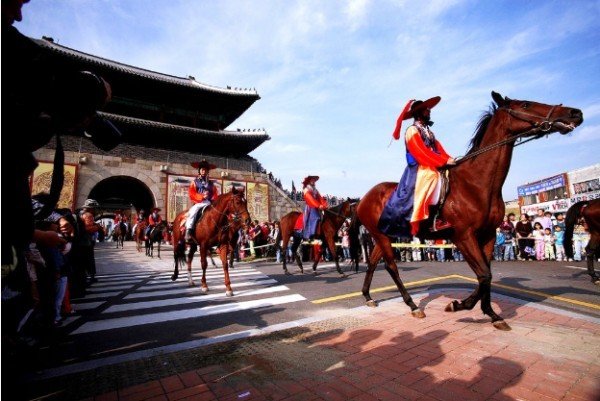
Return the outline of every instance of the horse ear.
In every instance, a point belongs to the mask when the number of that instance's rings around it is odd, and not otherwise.
[[[509,100],[508,98],[503,98],[502,95],[494,91],[492,91],[491,94],[492,98],[496,103],[499,107],[501,107],[506,104]]]

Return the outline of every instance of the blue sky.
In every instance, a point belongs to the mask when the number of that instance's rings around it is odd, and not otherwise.
[[[311,1],[74,0],[70,1],[33,0],[23,7],[24,20],[15,26],[30,37],[51,36],[60,44],[102,57],[164,73],[186,77],[191,75],[210,85],[255,88],[262,98],[228,128],[265,128],[272,139],[251,153],[289,189],[293,179],[297,187],[304,176],[314,174],[322,176],[317,185],[322,193],[359,197],[381,181],[398,181],[406,165],[402,140],[388,146],[397,116],[407,100],[442,96],[442,101],[432,112],[435,133],[451,156],[464,155],[481,113],[489,108],[492,90],[512,98],[582,108],[585,122],[571,134],[540,139],[515,149],[512,165],[503,190],[505,200],[517,199],[517,185],[600,162],[600,1],[516,1],[434,0],[425,2],[397,0]]]

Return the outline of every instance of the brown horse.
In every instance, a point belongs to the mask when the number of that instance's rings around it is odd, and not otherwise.
[[[142,222],[137,223],[137,224],[134,231],[134,239],[136,242],[136,248],[139,253],[142,249],[142,245],[145,244],[145,230],[147,227],[148,223],[144,220],[140,221]]]
[[[127,231],[126,225],[123,223],[117,223],[112,232],[112,238],[116,243],[116,248],[120,248],[119,247],[123,248],[124,246],[124,241]]]
[[[579,223],[582,219],[590,234],[590,239],[586,247],[586,256],[588,273],[591,277],[591,281],[596,285],[600,285],[600,276],[594,271],[594,262],[600,251],[600,198],[595,200],[578,202],[571,206],[567,212],[565,219],[565,228],[564,242],[565,254],[569,259],[573,259],[573,245],[572,241],[574,226]]]
[[[228,270],[228,262],[227,258],[230,242],[223,238],[224,233],[228,232],[231,225],[241,222],[250,223],[250,217],[247,208],[247,202],[244,196],[244,191],[233,188],[231,192],[219,196],[211,205],[207,207],[195,228],[194,237],[196,244],[190,245],[187,258],[185,254],[185,243],[183,239],[183,233],[180,229],[188,212],[182,212],[175,218],[173,235],[175,270],[171,280],[175,281],[178,277],[180,264],[185,260],[187,265],[189,286],[195,286],[192,279],[191,266],[193,257],[198,245],[200,248],[200,260],[203,273],[202,277],[201,288],[202,293],[207,293],[209,289],[206,282],[207,255],[213,245],[220,244],[219,253],[223,267],[226,292],[228,296],[233,296]]]
[[[347,200],[336,206],[324,210],[323,218],[320,225],[321,234],[315,239],[321,239],[328,248],[335,261],[337,272],[342,275],[344,275],[339,265],[339,260],[336,249],[335,240],[336,233],[339,230],[346,218],[351,217],[351,203]],[[302,240],[301,235],[294,232],[294,226],[297,219],[301,214],[300,212],[290,212],[281,218],[280,223],[280,231],[275,241],[277,245],[282,241],[281,247],[282,251],[283,269],[286,274],[290,274],[287,268],[285,253],[291,236],[293,238],[292,249],[292,254],[295,258],[302,274],[303,268],[301,257],[296,254],[298,248]],[[316,270],[321,254],[314,255],[313,271],[316,275]]]
[[[460,302],[454,300],[446,307],[446,311],[471,310],[480,300],[483,313],[489,316],[497,329],[510,330],[510,326],[494,311],[491,305],[491,263],[496,229],[499,225],[505,212],[505,205],[502,198],[502,187],[507,175],[516,141],[520,139],[521,143],[555,132],[568,133],[583,122],[581,110],[557,105],[553,106],[529,101],[512,100],[492,91],[492,97],[496,104],[492,104],[489,111],[482,116],[472,141],[470,151],[449,170],[450,190],[439,214],[452,225],[453,229],[435,232],[430,231],[431,219],[422,225],[417,236],[421,238],[449,237],[462,253],[478,280],[478,285],[474,292]],[[396,183],[388,182],[376,185],[361,200],[357,208],[357,217],[372,235],[376,244],[370,257],[362,291],[368,306],[378,306],[369,293],[372,278],[379,260],[383,257],[388,271],[402,295],[404,302],[411,308],[413,316],[421,318],[426,316],[415,304],[401,281],[389,238],[378,229],[378,222],[385,204],[396,187]]]

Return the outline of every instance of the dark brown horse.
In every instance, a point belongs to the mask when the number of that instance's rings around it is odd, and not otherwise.
[[[145,248],[146,256],[153,258],[154,250],[154,244],[157,243],[157,257],[160,258],[160,251],[161,243],[163,239],[164,232],[166,229],[166,222],[162,221],[157,224],[152,228],[148,234],[147,239],[145,236]]]
[[[439,214],[452,225],[453,229],[434,233],[430,232],[431,220],[422,225],[417,237],[422,238],[449,237],[462,253],[478,280],[478,285],[474,292],[461,302],[454,300],[446,307],[446,311],[471,310],[480,300],[483,313],[489,316],[497,329],[510,330],[510,326],[494,311],[491,305],[491,263],[496,229],[499,225],[505,212],[505,205],[502,198],[502,188],[510,166],[514,146],[518,139],[524,142],[523,138],[534,139],[553,132],[568,133],[583,122],[581,110],[557,105],[553,106],[529,101],[512,100],[492,91],[492,97],[495,102],[480,120],[469,151],[449,172],[450,190]],[[368,306],[378,306],[371,297],[369,291],[373,275],[379,260],[383,257],[388,271],[415,317],[425,317],[424,312],[418,309],[401,281],[389,238],[378,229],[378,221],[387,200],[398,184],[391,182],[377,184],[361,200],[357,208],[357,217],[372,235],[375,241],[375,246],[370,257],[362,291]]]
[[[336,267],[339,274],[344,274],[339,265],[339,260],[336,249],[335,240],[336,233],[339,230],[346,218],[351,217],[351,205],[349,201],[345,201],[338,205],[324,210],[323,217],[320,226],[320,235],[314,239],[321,239],[328,248],[335,261]],[[280,223],[280,230],[275,242],[278,244],[282,241],[281,247],[282,251],[283,269],[286,274],[290,274],[287,268],[287,264],[285,255],[290,238],[293,238],[292,249],[292,254],[295,258],[302,274],[303,268],[301,257],[296,254],[298,248],[302,240],[301,234],[294,233],[294,226],[297,219],[301,214],[300,212],[290,212],[281,218]],[[321,254],[314,255],[313,271],[316,275],[316,270]]]
[[[116,248],[120,248],[119,247],[123,248],[124,244],[124,240],[127,233],[127,227],[124,223],[120,222],[121,223],[117,223],[112,232],[112,238],[116,243]]]
[[[586,256],[588,273],[591,277],[591,281],[596,285],[600,285],[600,276],[595,272],[594,265],[595,258],[597,258],[600,251],[600,198],[595,200],[578,202],[571,206],[567,212],[565,219],[565,225],[564,246],[566,255],[569,259],[573,259],[573,245],[572,241],[574,226],[582,222],[586,227],[590,234],[590,239],[586,247]]]
[[[212,246],[219,244],[219,253],[223,267],[226,292],[228,296],[233,296],[228,270],[228,262],[227,258],[230,242],[223,239],[224,233],[228,232],[231,224],[237,224],[241,222],[250,223],[250,217],[247,208],[247,202],[244,196],[244,192],[233,188],[231,192],[219,196],[212,204],[207,207],[195,228],[194,237],[196,244],[190,245],[187,256],[185,254],[186,245],[183,239],[183,233],[180,228],[184,222],[188,212],[182,212],[175,218],[173,235],[175,270],[171,280],[175,281],[178,277],[180,264],[185,260],[187,265],[189,286],[195,286],[192,278],[191,267],[193,256],[199,245],[200,248],[200,260],[203,273],[202,277],[201,288],[202,293],[207,293],[209,289],[206,282],[207,255]]]

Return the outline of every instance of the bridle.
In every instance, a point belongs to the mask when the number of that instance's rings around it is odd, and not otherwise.
[[[530,141],[541,138],[545,134],[549,135],[555,132],[551,132],[559,120],[551,120],[550,118],[555,109],[562,106],[562,103],[551,107],[548,113],[545,117],[521,111],[517,111],[506,107],[499,107],[497,111],[504,111],[512,117],[531,124],[531,127],[525,131],[512,135],[507,138],[463,156],[456,159],[456,165],[487,152],[515,141],[521,140],[513,146],[516,147],[522,145]],[[527,139],[522,139],[529,136],[531,136]],[[539,121],[541,117],[542,121]]]
[[[221,216],[225,216],[228,222],[228,223],[221,227],[221,231],[222,229],[224,231],[229,229],[232,225],[233,224],[241,220],[241,217],[242,213],[240,212],[235,211],[234,213],[227,213],[223,212],[218,209],[211,203],[209,206],[216,210]],[[241,196],[239,197],[244,198],[240,195],[232,194],[232,198],[228,201],[228,204],[233,202],[234,201],[236,196]],[[229,209],[229,206],[225,209]]]

